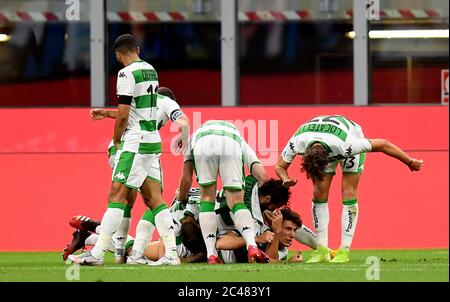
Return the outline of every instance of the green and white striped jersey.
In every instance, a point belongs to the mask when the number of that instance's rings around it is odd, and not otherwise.
[[[160,130],[163,126],[167,124],[169,120],[175,122],[178,118],[184,114],[181,109],[178,103],[170,98],[166,96],[158,94],[157,99],[157,129]],[[109,156],[115,155],[117,151],[114,145],[112,139],[109,145],[108,150]]]
[[[282,157],[285,162],[291,163],[296,155],[304,155],[306,149],[313,143],[319,142],[327,149],[328,153],[329,161],[335,161],[358,154],[371,151],[372,147],[370,141],[364,138],[362,132],[361,127],[352,121],[343,116],[336,115],[332,116],[319,116],[314,118],[302,125],[291,138],[285,147],[282,152]]]
[[[239,131],[236,126],[231,123],[221,120],[209,120],[201,125],[192,135],[190,141],[190,145],[191,151],[197,142],[203,137],[211,135],[226,136],[233,138],[240,145],[242,149],[242,158],[244,163],[249,169],[251,172],[252,165],[256,163],[260,163],[260,161],[256,155],[255,151],[250,147],[241,135]],[[184,161],[193,160],[192,152],[187,152],[185,155]]]
[[[128,123],[123,139],[124,143],[122,149],[130,152],[144,154],[153,154],[161,152],[161,139],[157,130],[157,91],[159,84],[157,74],[153,66],[146,62],[142,61],[137,61],[127,66],[119,71],[117,81],[117,96],[133,96],[129,112]]]

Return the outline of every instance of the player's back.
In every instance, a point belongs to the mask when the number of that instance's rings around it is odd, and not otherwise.
[[[307,147],[313,142],[322,142],[326,146],[330,148],[329,153],[341,153],[341,147],[345,142],[349,136],[354,136],[361,127],[349,119],[338,115],[331,115],[329,116],[318,116],[301,125],[294,135],[294,140],[296,141],[298,150],[300,154],[304,153]]]
[[[242,143],[243,139],[239,131],[236,126],[229,122],[222,120],[208,120],[199,127],[192,135],[192,145],[193,145],[202,138],[211,135],[228,137],[233,138],[237,143]]]

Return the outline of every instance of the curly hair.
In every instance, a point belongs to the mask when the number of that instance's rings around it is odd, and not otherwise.
[[[325,169],[328,163],[328,156],[327,152],[321,144],[317,143],[308,147],[304,155],[301,167],[301,171],[306,173],[308,179],[310,178],[315,182],[319,182],[323,180],[326,174]]]
[[[279,207],[283,206],[288,204],[291,194],[290,189],[283,186],[283,181],[274,179],[270,179],[264,183],[258,190],[258,194],[264,196],[271,195],[271,203]]]
[[[302,226],[302,221],[300,215],[293,211],[288,207],[284,207],[280,209],[283,217],[283,221],[286,220],[290,221],[296,224],[298,229],[299,228]]]

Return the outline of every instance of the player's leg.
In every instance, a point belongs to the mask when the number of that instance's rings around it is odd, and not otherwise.
[[[313,253],[310,259],[307,260],[306,263],[329,262],[331,258],[328,247],[328,231],[329,219],[328,196],[334,173],[333,171],[326,171],[328,172],[324,179],[321,182],[313,181],[313,196],[312,213],[313,225],[316,232],[316,249]]]
[[[222,137],[222,154],[219,159],[219,172],[223,185],[228,206],[231,210],[233,214],[233,220],[236,227],[246,242],[246,246],[249,256],[259,262],[265,263],[270,261],[270,258],[262,251],[258,249],[255,239],[254,221],[251,212],[244,203],[244,177],[243,172],[244,168],[243,157],[243,153],[240,142],[237,141],[230,137]]]
[[[129,189],[121,183],[117,182],[113,182],[111,188],[108,198],[109,201],[107,209],[103,216],[100,227],[100,233],[96,243],[92,250],[77,256],[71,255],[68,258],[78,264],[85,265],[103,265],[104,261],[104,255],[111,242],[112,236],[117,230],[122,220],[126,204],[126,198]]]
[[[176,265],[180,264],[179,258],[176,251],[176,241],[173,223],[173,218],[167,206],[162,200],[161,187],[161,182],[151,178],[147,177],[141,189],[142,196],[146,204],[152,211],[154,216],[156,228],[164,245],[165,251],[165,256],[150,265]],[[139,250],[139,252],[142,256],[143,250]]]
[[[134,205],[136,198],[137,194],[137,190],[130,190],[127,197],[127,204],[124,211],[124,215],[118,229],[113,236],[113,241],[116,246],[114,254],[114,262],[118,264],[125,263],[125,246],[127,238],[131,223],[131,211]]]
[[[310,229],[304,225],[301,226],[301,227],[295,230],[295,240],[309,247],[314,250],[317,249],[317,235]]]
[[[111,242],[113,234],[117,231],[122,220],[127,203],[127,199],[131,188],[137,189],[143,182],[147,174],[145,170],[145,166],[142,160],[142,155],[127,151],[121,151],[120,149],[116,155],[116,163],[113,173],[111,189],[108,196],[108,208],[103,217],[100,228],[101,228],[97,242],[91,251],[78,256],[69,256],[75,263],[89,265],[98,265],[103,264],[103,258],[104,254]]]
[[[352,157],[342,160],[341,163],[343,174],[341,191],[343,207],[342,212],[342,230],[341,245],[336,255],[335,259],[332,260],[333,263],[341,263],[349,261],[349,250],[352,242],[356,227],[359,213],[357,194],[358,187],[361,176],[364,169],[364,165],[366,154],[362,153]]]
[[[144,257],[138,257],[141,253],[138,251],[144,251],[149,241],[152,237],[155,227],[155,219],[152,210],[147,208],[142,217],[138,223],[136,229],[136,237],[133,244],[131,253],[129,254],[134,257],[130,257],[126,260],[128,264],[147,264],[150,262]]]
[[[220,148],[218,148],[218,143],[220,143],[220,138],[216,136],[205,136],[195,143],[193,148],[194,162],[195,169],[200,189],[200,197],[199,224],[206,247],[208,263],[213,264],[221,263],[216,249],[217,231],[218,226],[214,209],[216,194],[216,183],[219,171],[218,165],[219,165]]]

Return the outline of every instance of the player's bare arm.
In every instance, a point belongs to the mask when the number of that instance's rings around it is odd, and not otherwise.
[[[118,149],[121,141],[121,138],[125,130],[128,123],[128,119],[130,107],[130,105],[123,104],[119,104],[118,107],[118,112],[115,124],[114,130],[113,141],[116,148]]]
[[[180,201],[184,201],[188,199],[188,193],[192,185],[192,180],[194,169],[194,165],[192,160],[186,160],[183,166],[183,173],[181,178],[179,187],[178,198]]]
[[[297,180],[295,179],[291,179],[287,171],[290,165],[290,163],[285,162],[282,157],[283,156],[280,156],[276,165],[275,166],[275,171],[277,175],[283,182],[283,186],[288,187],[294,186],[297,182]]]
[[[252,164],[251,171],[252,176],[258,181],[258,187],[259,187],[264,183],[269,180],[269,177],[264,167],[261,163],[257,162],[256,162]]]
[[[176,119],[175,123],[179,128],[181,134],[180,138],[176,140],[175,144],[175,148],[176,152],[183,152],[188,149],[188,145],[190,134],[190,124],[189,120],[186,115],[183,114],[183,115]]]
[[[397,159],[403,163],[408,166],[411,171],[420,171],[423,165],[423,160],[420,160],[409,157],[404,151],[392,143],[385,139],[370,139],[372,146],[372,152],[382,152],[387,155],[393,157]]]
[[[101,108],[94,108],[90,110],[90,115],[92,120],[101,120],[105,118],[117,119],[117,110],[109,110]]]

